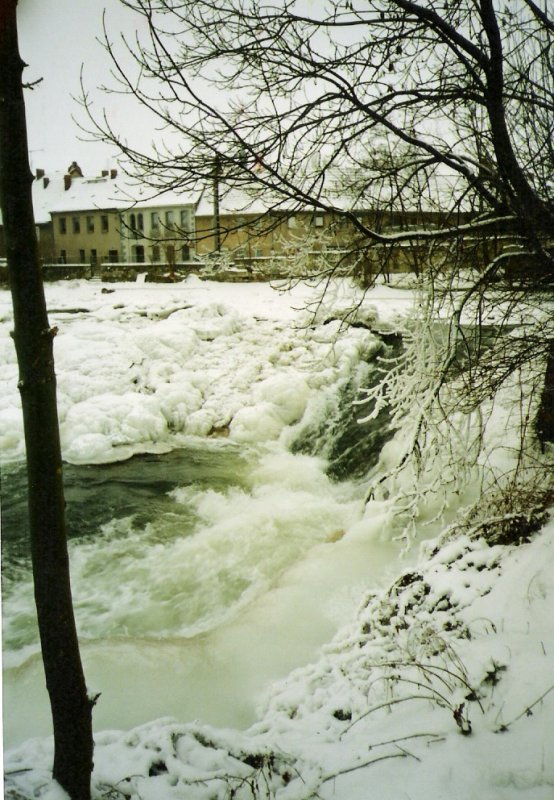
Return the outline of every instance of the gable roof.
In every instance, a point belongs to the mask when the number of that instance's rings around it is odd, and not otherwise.
[[[156,193],[148,187],[143,187],[131,182],[126,176],[112,177],[108,174],[95,177],[84,177],[74,173],[68,178],[68,172],[57,171],[49,174],[43,174],[41,170],[34,179],[32,185],[32,196],[35,224],[40,225],[50,223],[52,213],[73,213],[100,210],[117,211],[163,208],[181,206],[197,206],[201,198],[201,191],[190,193],[171,191]],[[0,225],[2,225],[2,215],[0,209]]]
[[[179,206],[196,206],[200,198],[200,193],[183,193],[176,191],[168,191],[157,193],[148,187],[141,186],[125,177],[100,176],[91,178],[85,177],[72,177],[69,188],[57,196],[54,203],[50,205],[50,213],[61,213],[84,212],[90,210],[122,211],[134,209],[174,207]]]

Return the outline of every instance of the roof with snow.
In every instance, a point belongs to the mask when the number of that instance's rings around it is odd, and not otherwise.
[[[154,188],[111,170],[94,177],[82,176],[77,164],[66,172],[59,171],[45,175],[40,171],[33,182],[33,202],[36,224],[49,223],[51,213],[75,213],[98,209],[125,211],[134,208],[162,208],[180,206],[195,206],[198,216],[213,216],[213,193],[212,189],[181,191],[177,190],[158,191]],[[396,203],[395,190],[383,180],[366,181],[349,171],[330,170],[325,177],[325,181],[314,194],[329,211],[366,211]],[[221,215],[261,215],[278,211],[291,213],[314,211],[314,206],[281,196],[270,189],[253,184],[247,186],[230,188],[220,184],[219,210]],[[425,191],[414,191],[410,203],[414,210],[433,211],[449,207],[454,196],[460,192],[459,175],[433,175]]]
[[[366,174],[359,170],[332,168],[322,176],[297,176],[298,186],[303,189],[305,198],[314,197],[314,203],[284,197],[270,187],[264,187],[254,183],[240,187],[227,187],[222,181],[220,185],[219,209],[220,215],[263,215],[272,211],[295,213],[301,212],[312,213],[318,210],[330,212],[349,212],[358,213],[398,207],[405,211],[430,213],[449,209],[455,198],[459,198],[466,186],[462,176],[444,170],[428,175],[425,183],[409,188],[402,186],[402,203],[399,196],[399,186],[384,175]],[[213,188],[204,192],[197,209],[198,216],[211,216],[213,212]],[[458,205],[459,210],[471,210],[465,207]]]
[[[81,176],[74,171],[72,175],[59,171],[44,176],[40,171],[32,184],[33,204],[36,224],[44,224],[50,222],[50,213],[77,212],[99,209],[123,211],[134,207],[149,208],[159,208],[190,205],[195,205],[200,201],[201,192],[186,192],[172,191],[158,192],[147,186],[142,186],[124,176],[117,176],[112,170],[109,174],[93,177]]]
[[[293,210],[293,201],[285,201],[276,194],[268,190],[264,190],[255,185],[242,188],[231,188],[220,185],[219,212],[223,215],[262,215],[274,210]],[[213,189],[204,192],[197,208],[197,215],[202,216],[213,216]]]

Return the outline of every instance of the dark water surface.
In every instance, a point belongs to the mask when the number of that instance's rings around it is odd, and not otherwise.
[[[66,504],[66,519],[69,538],[92,536],[110,520],[134,515],[134,524],[140,528],[165,513],[177,512],[181,517],[186,511],[182,504],[178,504],[168,493],[176,487],[190,485],[221,490],[231,485],[244,485],[248,471],[248,460],[238,447],[225,443],[224,447],[194,447],[172,451],[168,453],[138,455],[126,461],[99,465],[78,465],[64,464],[64,488]],[[1,492],[2,554],[5,567],[14,558],[29,557],[29,547],[27,508],[27,478],[25,465],[21,463],[3,466],[1,478]]]

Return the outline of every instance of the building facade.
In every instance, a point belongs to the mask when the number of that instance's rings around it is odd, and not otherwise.
[[[85,178],[75,164],[64,176],[64,190],[50,209],[55,262],[61,264],[89,264],[93,273],[101,273],[107,265],[128,264],[172,265],[176,263],[189,262],[194,256],[194,224],[197,199],[168,192],[153,196],[148,196],[124,179],[119,178],[115,170],[103,172],[99,177]]]
[[[33,198],[40,256],[49,276],[119,277],[124,275],[123,266],[160,275],[193,269],[200,271],[223,263],[268,277],[289,271],[302,262],[307,271],[323,251],[331,262],[369,275],[379,272],[418,271],[428,255],[425,247],[409,240],[393,245],[380,245],[370,241],[364,233],[364,226],[378,232],[408,231],[444,223],[437,211],[428,209],[400,210],[394,208],[392,201],[382,207],[364,207],[359,199],[355,210],[349,205],[348,192],[337,189],[327,204],[333,211],[304,207],[284,201],[254,188],[238,190],[214,185],[191,196],[176,192],[154,193],[149,187],[132,184],[115,170],[105,170],[97,177],[86,177],[74,161],[65,173],[49,175],[38,169],[33,185]],[[476,257],[474,248],[468,255],[473,263]]]

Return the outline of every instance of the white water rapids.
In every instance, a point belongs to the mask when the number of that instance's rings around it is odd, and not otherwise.
[[[359,477],[367,452],[360,453],[353,480],[338,480],[328,475],[329,447],[343,435],[342,413],[351,400],[343,391],[371,350],[369,332],[356,330],[329,363],[329,325],[310,337],[269,321],[242,322],[219,307],[195,316],[175,313],[171,329],[162,323],[145,328],[143,317],[113,302],[110,316],[104,307],[92,317],[74,318],[72,334],[90,342],[84,366],[79,367],[70,343],[62,344],[59,364],[62,432],[82,466],[69,475],[70,548],[74,601],[89,692],[102,694],[93,712],[95,729],[123,729],[163,716],[242,728],[251,724],[270,682],[309,660],[356,608],[365,591],[380,582],[388,566],[398,569],[398,548],[387,540],[387,515],[379,505],[364,507],[365,482]],[[50,715],[37,641],[28,558],[15,539],[6,543],[4,555],[4,747],[50,732]],[[160,439],[178,435],[178,450],[141,461],[140,457],[120,465],[86,467],[86,446],[90,444],[91,461],[101,461],[100,445],[111,436],[112,446],[120,446],[123,428],[118,430],[104,408],[129,409],[129,399],[146,405],[120,416],[122,427],[134,415],[129,440],[134,452],[147,451],[135,432]],[[182,419],[208,414],[232,401],[217,382],[222,367],[233,390],[234,419],[239,421],[228,438],[209,438],[176,429],[175,408]],[[176,404],[187,392],[170,381],[183,373],[165,352],[179,353],[184,342],[189,373],[186,380],[198,390],[198,408],[185,410]],[[123,356],[97,345],[111,340],[115,323]],[[14,403],[6,407],[7,439],[17,449],[12,421]],[[92,426],[90,432],[75,407],[86,402]],[[100,393],[93,390],[94,367],[103,380]],[[3,468],[3,480],[21,467],[15,464]],[[237,376],[248,366],[250,378],[240,385]],[[117,380],[133,381],[132,397],[126,385],[115,385]],[[69,376],[64,379],[64,352]],[[304,447],[293,443],[304,435]],[[15,504],[13,515],[25,515]],[[163,418],[171,420],[164,434]],[[133,346],[132,359],[124,350]]]
[[[361,515],[360,499],[350,484],[334,484],[322,473],[320,461],[312,456],[268,454],[245,469],[250,488],[231,487],[224,492],[188,487],[174,490],[175,502],[192,507],[194,520],[170,510],[137,530],[129,517],[107,523],[98,535],[72,542],[71,553],[76,611],[82,639],[82,655],[90,691],[103,693],[94,713],[95,728],[126,728],[164,715],[183,720],[198,719],[222,726],[245,727],[254,720],[256,701],[269,682],[310,659],[357,605],[365,587],[373,585],[396,554],[396,548],[371,536],[343,535]],[[35,646],[29,644],[19,651],[5,650],[4,733],[6,746],[50,731],[49,710],[43,684],[41,660]],[[16,585],[4,608],[5,639],[23,643],[34,631],[31,583],[26,579]]]

